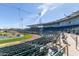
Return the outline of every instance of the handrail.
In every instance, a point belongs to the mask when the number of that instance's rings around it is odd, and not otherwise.
[[[65,49],[66,46],[65,46],[58,51],[58,52],[53,55],[54,56],[55,56],[64,49]]]

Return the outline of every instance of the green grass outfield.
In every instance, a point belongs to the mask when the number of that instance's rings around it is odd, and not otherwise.
[[[8,39],[10,38],[4,40],[0,40],[0,44],[12,42],[24,40],[32,38],[32,35],[30,34],[24,34],[24,36],[19,38],[12,38]]]
[[[12,33],[2,32],[0,32],[0,35],[5,34],[5,35],[10,34]]]

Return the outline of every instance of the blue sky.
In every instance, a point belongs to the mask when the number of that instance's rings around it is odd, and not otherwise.
[[[27,3],[23,4],[25,3],[21,4],[22,3],[14,4],[10,4],[12,3],[8,4],[7,3],[5,4],[0,4],[0,28],[17,28],[21,27],[22,24],[21,19],[22,17],[23,21],[23,24],[24,28],[28,25],[39,23],[39,19],[43,20],[42,21],[42,23],[47,23],[48,22],[55,21],[64,17],[66,16],[64,15],[68,15],[71,14],[71,13],[76,11],[79,10],[79,4],[75,3],[59,3],[61,4],[55,3],[50,4],[40,3]],[[22,9],[19,11],[18,8]]]

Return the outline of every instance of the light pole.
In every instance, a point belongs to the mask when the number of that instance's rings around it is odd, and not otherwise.
[[[23,30],[23,18],[21,18],[21,23],[22,21],[21,27]]]
[[[18,9],[19,13],[18,11],[18,16],[21,22],[21,27],[23,30],[23,18],[21,16],[21,9],[19,7]],[[19,25],[20,25],[20,24],[19,23]]]
[[[43,33],[42,30],[43,30],[42,23],[42,19],[40,17],[39,21],[40,27],[40,33],[41,37]]]

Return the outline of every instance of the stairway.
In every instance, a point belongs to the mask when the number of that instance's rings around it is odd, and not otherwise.
[[[79,56],[79,50],[76,49],[76,41],[72,38],[73,36],[75,39],[76,35],[75,34],[69,34],[69,33],[66,33],[66,34],[68,38],[67,38],[68,43],[71,45],[69,46],[69,56]],[[71,36],[72,36],[72,37]],[[79,36],[78,36],[79,37]]]

